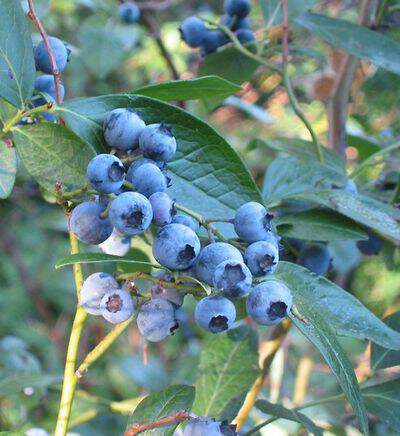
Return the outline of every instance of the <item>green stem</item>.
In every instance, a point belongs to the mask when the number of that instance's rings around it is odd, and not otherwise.
[[[126,180],[123,182],[123,186],[130,190],[134,191],[135,189],[134,185]]]
[[[49,113],[54,111],[53,107],[46,103],[46,104],[31,109],[27,111],[23,111],[19,110],[16,114],[5,123],[3,128],[2,130],[3,134],[5,134],[12,130],[13,127],[20,121],[24,118],[27,117],[34,115],[41,112],[45,112]]]

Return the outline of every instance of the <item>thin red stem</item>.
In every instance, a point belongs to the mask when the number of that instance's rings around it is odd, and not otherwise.
[[[157,421],[142,424],[138,424],[134,423],[132,424],[130,429],[125,432],[125,436],[134,436],[144,431],[168,425],[172,425],[186,420],[191,418],[191,414],[186,411],[180,411],[175,414],[161,419]]]

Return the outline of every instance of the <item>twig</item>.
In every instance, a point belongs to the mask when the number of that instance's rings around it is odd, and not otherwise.
[[[171,425],[184,421],[191,418],[193,416],[189,412],[185,411],[179,411],[173,415],[163,418],[157,421],[141,424],[133,423],[128,431],[125,432],[125,436],[134,436],[146,430],[157,428],[164,426]]]
[[[103,355],[115,341],[127,328],[131,324],[133,317],[113,328],[96,346],[93,350],[88,353],[84,360],[78,368],[75,373],[78,378],[81,378],[88,369],[90,365],[94,363],[97,359]]]
[[[339,71],[336,78],[328,103],[328,122],[329,126],[328,135],[328,140],[330,147],[336,151],[341,157],[345,158],[346,142],[346,124],[349,98],[354,75],[359,65],[359,60],[350,54],[345,54]],[[360,7],[359,18],[359,22],[362,26],[368,24],[371,0],[363,0]]]
[[[29,8],[28,16],[32,19],[44,42],[50,61],[52,70],[52,74],[54,78],[56,95],[56,100],[59,105],[62,103],[61,88],[61,84],[60,73],[58,69],[53,50],[49,41],[48,36],[39,19],[36,13],[34,5],[32,0],[28,0],[28,4]]]

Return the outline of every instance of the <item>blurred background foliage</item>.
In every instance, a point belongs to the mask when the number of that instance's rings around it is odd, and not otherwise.
[[[54,270],[56,259],[67,255],[69,248],[64,215],[59,208],[44,200],[38,187],[20,165],[16,185],[11,198],[0,202],[0,349],[0,430],[22,431],[33,426],[52,429],[56,416],[67,335],[75,305],[72,274],[69,268]],[[171,73],[146,25],[123,25],[117,17],[117,0],[35,0],[38,12],[48,32],[68,42],[72,49],[70,64],[62,78],[69,98],[133,91],[148,84],[172,79]],[[119,402],[159,389],[173,383],[190,383],[195,381],[203,333],[196,328],[192,319],[194,299],[189,297],[181,312],[183,327],[175,336],[160,344],[150,345],[147,365],[143,361],[143,345],[135,328],[130,328],[91,370],[83,380],[73,408],[72,431],[82,435],[113,435],[122,433],[127,421],[126,410]],[[238,96],[222,101],[192,101],[187,103],[187,110],[205,120],[218,130],[246,161],[261,187],[267,165],[278,155],[262,142],[277,137],[297,137],[308,139],[307,132],[292,111],[279,77],[261,68],[255,68]],[[400,83],[398,76],[363,62],[356,76],[349,110],[347,159],[349,170],[372,153],[400,138]],[[362,257],[352,241],[329,244],[334,264],[329,276],[358,298],[379,317],[385,316],[400,309],[400,278],[398,253],[388,244],[379,256]],[[335,63],[341,54],[300,28],[292,26],[290,47],[294,54],[291,69],[296,92],[322,143],[326,144],[327,124],[325,103],[336,74]],[[295,382],[305,358],[312,362],[309,387],[302,401],[338,393],[336,382],[318,354],[310,349],[307,340],[293,329],[275,359],[263,396],[268,399],[292,406]],[[181,42],[178,30],[180,20],[197,13],[215,20],[222,12],[222,1],[177,1],[169,9],[150,12],[181,78],[195,77],[201,58]],[[399,168],[399,155],[362,173],[358,180],[360,190],[381,196],[386,185],[393,186],[393,171]],[[356,434],[353,417],[340,403],[312,409],[319,422],[329,422],[332,434]],[[355,21],[357,1],[321,0],[314,3],[313,11]],[[368,373],[368,355],[363,342],[343,338],[343,347],[350,354],[360,380]],[[109,328],[102,321],[92,317],[83,338],[80,353],[81,358],[101,339]],[[400,4],[391,0],[393,12],[384,18],[381,31],[396,39],[400,39]],[[300,425],[280,420],[267,430],[276,434],[298,434]],[[259,39],[265,37],[263,16],[256,1],[250,20]],[[381,422],[373,427],[374,434],[396,434]],[[250,423],[260,419],[260,412],[254,409]],[[86,265],[85,274],[93,273],[95,268]],[[226,69],[226,79],[238,72]],[[269,33],[272,44],[280,40]],[[399,366],[388,371],[399,373]],[[36,41],[39,37],[31,27]]]

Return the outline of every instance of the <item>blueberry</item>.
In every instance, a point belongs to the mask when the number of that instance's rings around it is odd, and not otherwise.
[[[199,231],[200,227],[200,225],[198,221],[191,217],[187,215],[180,213],[175,215],[172,221],[174,223],[178,223],[186,226],[190,228],[195,232]]]
[[[112,233],[108,239],[99,245],[100,250],[107,254],[119,256],[123,256],[127,254],[130,249],[131,243],[131,238],[120,234],[119,232],[114,229]]]
[[[277,246],[268,242],[264,241],[257,241],[257,242],[250,244],[246,250],[245,249],[244,258],[245,262],[248,267],[253,275],[257,276],[261,276],[271,274],[276,270],[279,259],[279,252]]]
[[[118,12],[119,16],[124,23],[128,24],[132,24],[138,22],[140,17],[140,10],[136,3],[130,1],[126,1],[126,2],[121,4]]]
[[[358,191],[357,186],[353,180],[349,179],[350,180],[347,180],[346,184],[343,189],[346,193],[347,192],[358,195]]]
[[[200,250],[200,243],[199,239],[193,230],[186,226],[179,224],[172,223],[162,227],[154,241],[152,249],[155,259],[162,265],[168,268],[179,270],[183,270],[189,268],[195,261]]]
[[[357,246],[360,252],[366,255],[376,255],[381,251],[383,244],[383,240],[379,236],[374,233],[370,231],[367,231],[367,232],[369,239],[365,241],[359,241],[357,242]]]
[[[204,36],[207,31],[207,29],[204,23],[201,19],[192,16],[184,20],[181,24],[179,28],[182,40],[190,47],[195,48],[199,48],[203,41]]]
[[[71,230],[76,237],[81,241],[88,244],[98,245],[106,240],[111,235],[113,228],[110,220],[106,217],[101,217],[105,209],[105,205],[98,202],[83,202],[73,209],[71,216],[70,223]]]
[[[201,51],[202,55],[205,55],[213,53],[217,51],[217,49],[221,47],[229,42],[229,38],[227,36],[223,31],[219,30],[212,30],[208,29],[204,36],[203,41],[201,45]]]
[[[152,298],[157,299],[157,298],[166,300],[173,304],[174,308],[179,308],[183,303],[185,294],[176,290],[177,289],[168,288],[168,284],[163,282],[174,282],[175,280],[172,274],[162,269],[158,269],[155,273],[152,273],[152,275],[160,279],[160,283],[154,284],[151,286],[150,291]]]
[[[246,305],[248,315],[257,323],[263,325],[272,325],[277,324],[283,320],[288,314],[292,306],[292,297],[291,292],[287,286],[280,282],[275,280],[269,280],[261,283],[254,287],[247,299]]]
[[[237,435],[234,425],[230,425],[225,422],[222,423],[206,417],[198,417],[191,420],[186,426],[183,433],[183,436],[233,436]]]
[[[272,216],[268,212],[264,206],[256,202],[248,202],[241,206],[236,213],[234,220],[234,227],[236,232],[241,239],[247,242],[251,243],[266,239],[272,228],[271,224]]]
[[[235,34],[237,38],[241,44],[245,44],[250,42],[255,41],[255,37],[252,31],[248,29],[240,29],[236,31]]]
[[[215,288],[219,291],[223,292],[224,295],[228,297],[240,297],[246,295],[250,290],[252,282],[252,274],[246,265],[242,262],[234,260],[228,260],[219,264],[215,270],[213,282]]]
[[[100,305],[101,315],[109,322],[114,324],[121,323],[129,319],[133,315],[134,309],[134,302],[130,294],[124,290],[120,289],[115,289],[105,294],[102,299]]]
[[[65,69],[66,65],[67,65],[69,53],[66,46],[62,41],[55,37],[49,37],[49,42],[54,54],[55,59],[58,71],[61,72]],[[52,74],[52,68],[50,58],[47,51],[44,41],[41,41],[34,49],[34,56],[37,69],[42,71],[47,74]]]
[[[110,220],[115,228],[120,232],[127,235],[139,234],[144,232],[150,225],[153,217],[153,213],[150,202],[141,193],[126,192],[119,195],[111,204],[109,212]]]
[[[221,25],[228,27],[233,31],[236,31],[240,29],[250,29],[250,24],[248,18],[245,18],[239,19],[226,14],[221,17],[220,22]]]
[[[139,146],[144,156],[144,157],[152,159],[156,161],[168,161],[172,159],[176,151],[177,145],[175,137],[173,135],[171,127],[166,124],[162,123],[160,124],[150,124],[144,129],[139,139]]]
[[[153,220],[156,225],[160,227],[171,223],[176,212],[175,207],[175,202],[164,192],[156,192],[150,196],[149,200],[152,206],[153,212]]]
[[[153,342],[159,342],[161,341],[173,333],[179,327],[175,317],[175,312],[172,304],[166,300],[157,298],[158,299],[153,299],[143,304],[140,309],[137,319],[137,326],[142,336],[147,340]]]
[[[105,118],[103,126],[105,141],[109,147],[125,150],[133,149],[137,148],[139,141],[139,137],[145,127],[145,124],[141,117],[134,111],[130,109],[119,108],[112,111]]]
[[[109,154],[101,154],[94,157],[89,163],[87,169],[87,177],[91,187],[101,193],[116,193],[121,187],[125,179],[125,172],[124,167],[120,159],[113,155]]]
[[[87,312],[93,315],[100,315],[101,313],[100,304],[102,299],[105,294],[119,288],[117,281],[109,274],[103,272],[99,272],[91,275],[84,280],[80,293],[80,304],[85,310]]]
[[[136,190],[140,193],[148,197],[157,192],[163,192],[167,189],[168,185],[168,181],[164,173],[160,169],[159,167],[154,164],[150,163],[143,163],[142,165],[134,167],[131,166],[128,171],[126,177],[127,181],[133,184]]]
[[[195,309],[195,320],[198,325],[204,329],[213,333],[220,333],[229,329],[235,320],[236,316],[236,310],[234,304],[226,298],[221,296],[208,296],[198,302]]]
[[[251,8],[251,4],[249,0],[225,0],[224,3],[224,12],[233,17],[234,16],[238,18],[243,18],[247,16],[250,12]]]
[[[145,158],[141,158],[134,160],[130,166],[130,168],[131,172],[136,170],[137,168],[146,163],[150,163],[155,165],[159,167],[161,170],[165,170],[166,169],[166,165],[165,162],[159,161],[155,161],[151,159]]]
[[[47,93],[49,95],[55,100],[56,100],[56,89],[53,75],[42,75],[38,77],[37,77],[35,81],[34,87],[36,91],[43,93]],[[61,100],[63,100],[65,96],[65,89],[62,83],[60,83],[60,92]],[[42,99],[43,103],[41,104],[44,104],[44,100]]]
[[[298,263],[318,275],[323,275],[327,273],[329,269],[331,262],[331,257],[328,248],[324,244],[316,243],[311,243],[313,244],[308,244],[303,248],[299,254],[299,258]]]
[[[215,271],[218,265],[224,261],[229,260],[235,260],[243,263],[243,257],[239,250],[230,244],[222,242],[215,242],[206,246],[201,250],[196,263],[196,275],[198,279],[212,285]]]

